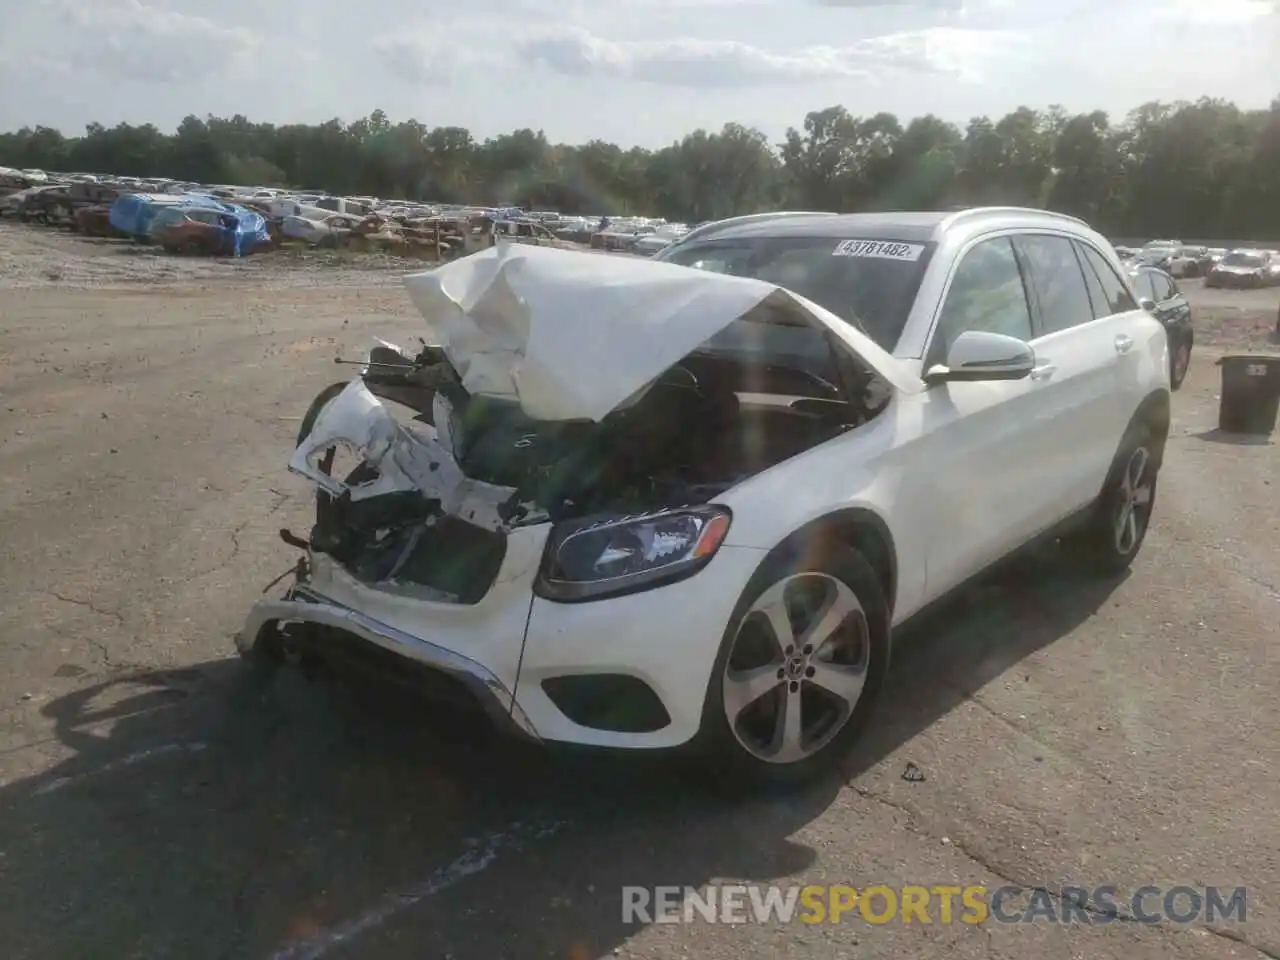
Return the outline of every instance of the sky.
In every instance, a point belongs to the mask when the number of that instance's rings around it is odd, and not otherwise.
[[[808,112],[839,103],[858,116],[887,110],[905,118],[930,112],[960,124],[977,115],[999,116],[1017,107],[1060,104],[1072,112],[1105,109],[1116,121],[1142,102],[1213,96],[1260,108],[1280,94],[1280,0],[512,0],[169,0],[5,0],[0,45],[0,131],[40,124],[79,134],[86,123],[151,122],[170,130],[187,114],[233,116],[278,123],[353,120],[380,108],[394,120],[414,118],[430,126],[461,125],[481,138],[524,127],[543,130],[556,143],[604,139],[625,145],[662,146],[699,127],[717,129],[730,120],[759,128],[776,140]]]

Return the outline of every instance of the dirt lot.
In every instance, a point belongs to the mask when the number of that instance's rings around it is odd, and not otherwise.
[[[1246,341],[1260,347],[1274,325],[1280,292],[1205,294],[1189,283],[1205,343],[1180,394],[1155,524],[1131,577],[1106,589],[1077,581],[1051,555],[975,590],[903,644],[886,705],[842,785],[799,796],[725,805],[647,763],[546,759],[389,696],[284,674],[262,688],[234,660],[231,638],[264,585],[294,560],[275,531],[307,528],[308,495],[283,467],[303,409],[320,387],[340,377],[333,355],[359,356],[373,333],[407,341],[419,330],[390,264],[272,259],[223,264],[122,252],[51,233],[0,225],[0,926],[7,958],[182,958],[186,960],[673,957],[1172,958],[1280,957],[1280,733],[1277,625],[1280,620],[1280,455],[1275,444],[1236,444],[1216,435],[1216,353]],[[966,925],[651,925],[622,923],[621,885],[700,885],[714,880],[793,883],[1173,886],[1177,883],[1249,887],[1245,924]],[[925,779],[903,779],[909,761]]]

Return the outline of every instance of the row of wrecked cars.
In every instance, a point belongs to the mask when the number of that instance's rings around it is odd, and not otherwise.
[[[90,236],[119,237],[160,245],[175,252],[238,255],[281,246],[388,252],[421,259],[448,260],[490,247],[500,238],[533,245],[589,248],[651,256],[688,233],[689,225],[636,216],[575,216],[547,210],[526,211],[508,206],[473,206],[331,195],[323,192],[82,173],[53,173],[0,167],[0,215],[36,224],[67,227]],[[141,199],[120,210],[113,221],[111,208],[126,193]],[[146,211],[160,206],[187,210],[152,218]],[[152,226],[166,236],[152,237]],[[251,214],[263,218],[260,227]]]
[[[424,260],[449,260],[493,246],[500,237],[529,245],[567,246],[539,222],[512,211],[481,208],[446,209],[423,205],[376,206],[372,198],[347,199],[318,194],[295,195],[275,190],[251,191],[167,181],[142,181],[81,175],[66,178],[0,168],[0,216],[38,225],[67,228],[87,236],[124,239],[160,247],[173,254],[238,257],[283,246],[386,253]]]

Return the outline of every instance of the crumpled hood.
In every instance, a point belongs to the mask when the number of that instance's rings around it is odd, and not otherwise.
[[[516,400],[530,418],[546,421],[589,419],[597,422],[716,333],[760,307],[786,306],[812,324],[828,329],[900,391],[919,392],[923,382],[871,340],[823,308],[783,288],[758,280],[727,276],[653,260],[501,242],[492,248],[405,279],[409,295],[457,372],[468,394]]]

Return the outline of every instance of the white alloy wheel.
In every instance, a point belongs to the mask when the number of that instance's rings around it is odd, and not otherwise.
[[[830,744],[848,724],[866,686],[872,650],[867,616],[856,594],[846,583],[827,572],[807,571],[783,577],[759,595],[740,620],[722,677],[722,700],[727,724],[741,747],[758,760],[773,764],[794,764],[814,756]]]
[[[1144,446],[1139,446],[1132,451],[1121,475],[1116,506],[1113,519],[1113,541],[1116,552],[1125,558],[1137,550],[1149,521],[1154,489],[1154,474],[1148,449]]]

